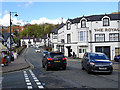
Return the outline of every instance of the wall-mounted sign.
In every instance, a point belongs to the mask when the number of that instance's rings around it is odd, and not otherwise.
[[[101,28],[97,29],[94,29],[95,32],[116,32],[120,31],[120,28]]]

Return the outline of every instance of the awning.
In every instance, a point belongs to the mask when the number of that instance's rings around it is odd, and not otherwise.
[[[7,47],[5,47],[1,42],[0,44],[0,51],[8,51]]]

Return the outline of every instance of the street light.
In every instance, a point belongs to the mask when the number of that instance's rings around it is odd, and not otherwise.
[[[9,50],[10,52],[9,57],[11,62],[11,50],[12,52],[11,47],[11,24],[12,26],[11,18],[11,14],[14,13],[15,13],[15,16],[19,16],[17,14],[17,12],[10,12],[10,46]]]

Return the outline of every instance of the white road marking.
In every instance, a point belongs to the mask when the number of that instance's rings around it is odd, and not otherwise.
[[[29,79],[26,71],[24,71],[24,75],[27,86],[28,89],[33,89],[33,86],[32,88],[31,83]]]
[[[37,85],[41,85],[41,83],[40,82],[36,82]]]
[[[30,78],[25,78],[27,80]]]
[[[33,80],[34,78],[34,80],[38,78],[34,77]]]
[[[27,78],[28,78],[28,75],[23,75]]]
[[[45,88],[42,86],[38,86],[38,88]]]
[[[27,74],[24,74],[24,76],[27,76]]]
[[[28,84],[27,82],[27,85],[31,85],[30,81]]]
[[[26,82],[30,82],[30,80],[26,80]]]
[[[40,80],[37,79],[33,81],[37,82]]]
[[[32,76],[32,77],[36,83],[39,89],[42,88],[44,88],[35,75],[32,71],[33,70],[29,70],[29,71]]]
[[[32,86],[28,86],[28,89],[32,89]]]

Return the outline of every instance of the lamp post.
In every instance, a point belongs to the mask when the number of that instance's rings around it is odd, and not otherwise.
[[[10,12],[10,46],[9,50],[10,52],[9,57],[11,62],[11,50],[12,52],[11,48],[12,44],[11,46],[11,24],[12,26],[11,18],[11,14],[14,13],[15,13],[15,16],[19,16],[17,14],[17,12]]]

